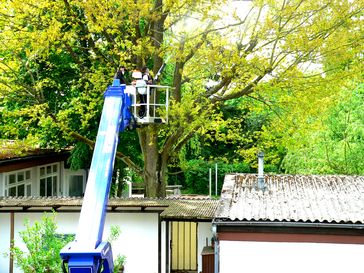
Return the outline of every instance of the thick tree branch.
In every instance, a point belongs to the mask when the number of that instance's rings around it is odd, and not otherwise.
[[[139,166],[136,165],[130,158],[126,156],[122,153],[118,151],[116,154],[116,157],[124,162],[127,166],[131,168],[140,175],[143,173]],[[95,145],[95,142],[75,132],[71,132],[70,135],[72,137],[77,140],[86,144],[92,148],[93,149]]]
[[[225,101],[230,100],[236,98],[243,97],[241,96],[247,95],[253,92],[254,91],[254,87],[263,79],[266,74],[270,73],[271,70],[266,70],[264,73],[258,76],[252,81],[243,88],[240,90],[235,92],[231,92],[225,93],[222,97],[218,96],[212,96],[211,95],[210,100],[212,103],[216,103],[218,101]]]

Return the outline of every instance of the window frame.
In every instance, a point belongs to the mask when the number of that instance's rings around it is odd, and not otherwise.
[[[86,188],[87,176],[87,171],[83,169],[75,170],[65,169],[64,172],[65,176],[63,177],[65,178],[64,185],[64,190],[63,188],[64,193],[66,196],[70,196],[70,191],[69,193],[70,185],[70,181],[72,176],[82,176],[83,178],[82,189],[83,195],[84,193]]]
[[[56,163],[52,163],[44,165],[38,166],[38,196],[43,197],[55,197],[59,196],[60,192],[60,187],[61,183],[60,178],[60,163],[58,162]],[[44,194],[41,194],[42,190],[42,180],[45,180],[44,190]],[[48,188],[50,182],[51,188],[51,193],[52,194],[48,195]],[[56,170],[53,169],[56,167]],[[44,171],[41,170],[44,169]],[[47,171],[50,170],[50,172]]]
[[[28,197],[32,196],[32,169],[30,168],[25,168],[27,169],[22,169],[4,173],[4,179],[5,183],[4,184],[4,196],[9,197]],[[23,193],[25,193],[23,195],[19,195],[19,187],[21,186],[24,185]],[[10,190],[15,187],[15,195],[10,195]],[[15,180],[15,181],[10,183],[11,176],[14,176]],[[19,178],[21,174],[23,174],[23,178],[19,182]],[[29,172],[29,178],[26,177]]]

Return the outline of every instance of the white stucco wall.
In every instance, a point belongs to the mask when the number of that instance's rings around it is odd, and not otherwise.
[[[259,272],[280,273],[308,273],[317,273],[328,272],[332,273],[353,272],[363,272],[363,264],[362,259],[364,251],[364,245],[344,244],[312,243],[282,243],[227,241],[220,241],[220,273],[248,272],[251,273]]]
[[[117,241],[113,242],[113,252],[115,258],[117,254],[125,255],[127,260],[125,268],[125,273],[140,273],[138,272],[154,273],[158,272],[158,213],[108,213],[106,219],[104,236],[105,240],[109,235],[110,229],[110,225],[118,225],[121,229],[121,234]],[[77,229],[79,213],[63,213],[59,212],[57,216],[58,233],[74,234]],[[19,231],[24,230],[24,219],[29,219],[31,223],[41,220],[43,213],[15,213],[14,222],[14,231],[15,235],[14,239],[17,246],[24,247],[19,237]],[[10,242],[10,213],[0,213],[0,254],[4,253],[8,250]],[[9,273],[9,259],[0,255],[0,273]],[[21,272],[14,264],[14,273],[21,273]]]
[[[154,273],[158,273],[158,213],[108,213],[106,219],[105,238],[107,238],[110,230],[107,226],[114,225],[119,225],[122,231],[120,236],[117,241],[114,242],[113,247],[114,257],[117,252],[126,256],[125,273],[137,273],[141,272]]]
[[[9,259],[2,254],[7,253],[9,253],[8,252],[10,245],[10,213],[4,213],[0,214],[0,273],[8,273],[9,271]]]
[[[161,272],[164,273],[166,272],[167,255],[166,254],[166,222],[162,222],[161,225]]]

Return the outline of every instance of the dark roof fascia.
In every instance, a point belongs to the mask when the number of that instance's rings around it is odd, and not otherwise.
[[[12,208],[6,209],[0,209],[0,215],[3,213],[30,213],[28,214],[37,213],[43,213],[54,212],[52,211],[59,213],[80,213],[81,210],[81,206],[77,209],[74,208],[60,207],[62,209],[51,207],[41,207],[43,208],[38,207],[37,209],[29,209],[29,207],[23,207],[25,208],[15,209],[10,209]],[[125,210],[118,210],[116,211],[107,209],[107,214],[124,213],[133,213],[154,214],[159,214],[163,211],[159,210],[131,210],[133,209]]]
[[[64,156],[69,156],[70,152],[68,151],[64,151],[60,152],[54,152],[42,154],[26,156],[22,157],[9,158],[5,159],[0,159],[0,166],[9,165],[14,163],[18,163],[20,162],[37,160],[45,158],[47,158],[55,156],[59,157]]]
[[[51,164],[55,162],[65,161],[69,157],[70,153],[69,151],[64,151],[60,152],[52,152],[44,153],[36,155],[29,155],[27,156],[8,159],[0,159],[0,172],[9,172],[29,168],[40,165]]]
[[[162,221],[179,222],[207,222],[212,223],[213,219],[211,218],[193,217],[174,217],[162,216],[161,219]]]
[[[364,230],[364,224],[360,223],[337,223],[315,222],[300,222],[268,221],[227,221],[219,219],[214,219],[212,224],[218,227],[240,227],[244,228],[251,227],[258,227],[281,228],[316,228],[338,229],[351,229]]]

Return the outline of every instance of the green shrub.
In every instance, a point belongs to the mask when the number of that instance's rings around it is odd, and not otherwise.
[[[73,236],[56,235],[57,226],[55,222],[55,218],[56,214],[54,213],[50,215],[45,213],[42,217],[41,223],[36,221],[31,227],[29,220],[25,221],[26,230],[19,232],[19,235],[26,247],[27,251],[24,251],[20,248],[16,246],[11,247],[10,252],[17,266],[21,268],[23,272],[29,273],[50,272],[55,273],[62,272],[61,266],[62,262],[60,255],[60,250],[64,245],[73,240]]]
[[[37,273],[41,272],[58,273],[62,273],[62,260],[60,257],[60,251],[66,244],[75,239],[73,234],[56,234],[57,226],[55,220],[56,214],[54,211],[52,214],[44,213],[41,222],[36,221],[32,226],[27,218],[25,222],[26,230],[19,232],[19,235],[26,247],[27,251],[23,251],[20,247],[15,246],[11,247],[10,252],[17,266],[25,273]],[[119,273],[123,268],[127,257],[118,254],[114,262],[114,273]],[[120,228],[117,226],[111,226],[110,236],[107,240],[111,243],[118,238],[121,232]]]
[[[126,257],[127,256],[118,254],[116,258],[115,260],[114,258],[114,268],[113,273],[118,273],[123,271],[124,269],[125,264],[126,260]],[[110,234],[107,240],[111,245],[115,240],[117,240],[121,233],[121,230],[119,226],[113,225],[110,228]]]
[[[208,162],[201,160],[191,160],[186,163],[183,168],[185,179],[185,186],[187,193],[196,194],[209,194],[209,170],[211,167],[212,177],[212,194],[216,193],[215,192],[215,162]],[[225,175],[229,173],[247,173],[252,172],[248,164],[244,163],[228,164],[219,162],[221,163],[217,163],[218,169],[218,194],[220,194],[224,179]]]

